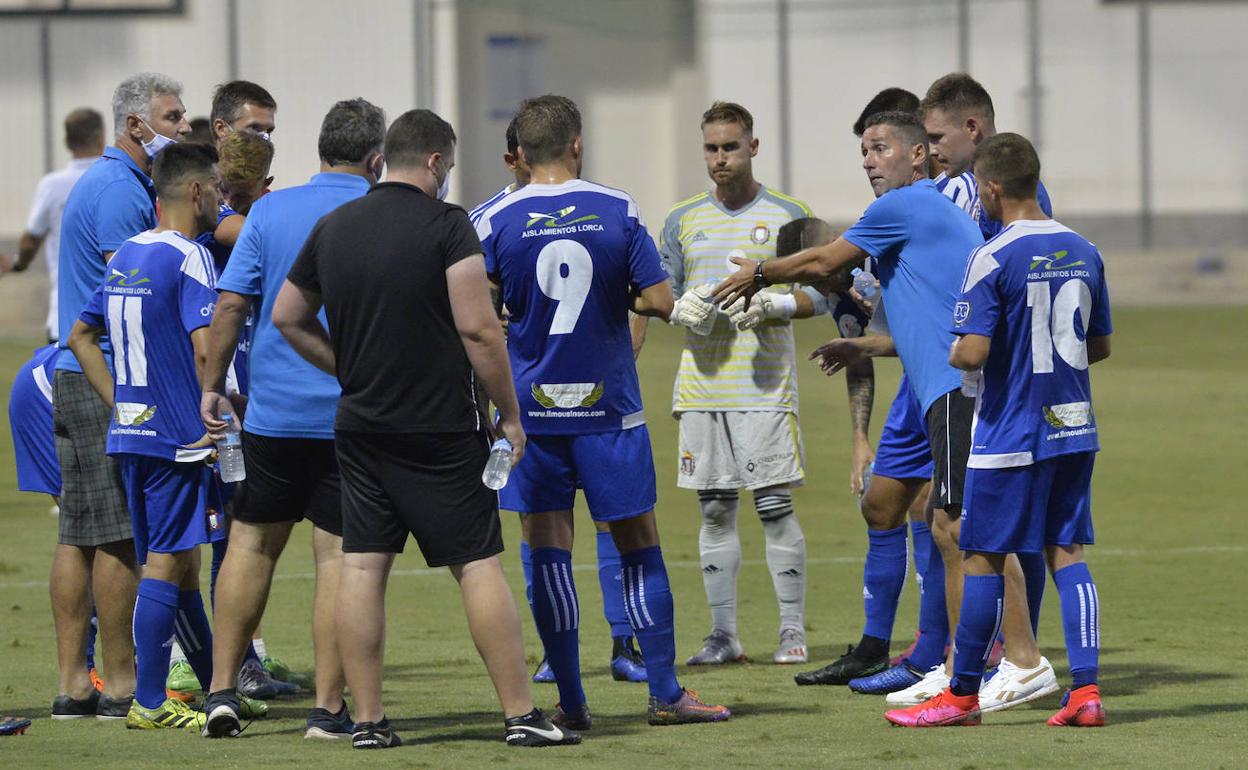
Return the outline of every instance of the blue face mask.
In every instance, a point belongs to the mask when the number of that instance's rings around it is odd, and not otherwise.
[[[141,116],[139,120],[153,132],[153,136],[151,140],[140,142],[148,158],[153,159],[164,149],[170,145],[176,143],[176,140],[157,133],[151,127]]]

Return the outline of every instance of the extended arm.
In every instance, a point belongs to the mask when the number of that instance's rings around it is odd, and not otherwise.
[[[323,302],[320,294],[301,288],[286,279],[276,298],[271,319],[293,350],[314,366],[332,376],[336,376],[336,361],[329,335],[317,316]]]
[[[220,222],[215,229],[213,235],[214,240],[220,244],[231,247],[233,247],[237,241],[246,219],[243,215],[236,214],[227,217]]]
[[[78,319],[70,332],[68,344],[78,361],[89,382],[105,404],[112,410],[114,404],[114,383],[99,341],[104,332],[103,327],[91,326]]]
[[[648,317],[630,312],[629,317],[630,334],[631,338],[634,360],[636,361],[639,357],[646,338],[648,323]]]
[[[666,321],[670,318],[675,302],[670,282],[666,281],[660,281],[642,290],[633,297],[632,310],[636,315],[657,317]]]
[[[841,237],[831,243],[813,247],[799,251],[787,257],[763,261],[762,266],[763,277],[768,283],[807,282],[828,278],[847,265],[862,262],[868,254],[857,246]],[[754,273],[758,263],[754,260],[734,257],[730,260],[741,267],[737,272],[719,284],[714,291],[715,300],[723,306],[730,304],[739,297],[751,297],[759,290],[754,281]]]
[[[231,412],[235,408],[225,394],[226,374],[237,349],[239,338],[251,309],[252,301],[249,296],[221,290],[208,333],[205,355],[200,375],[203,392],[201,399],[201,417],[214,438],[219,437],[226,426],[218,417],[224,412]]]
[[[868,358],[845,367],[851,425],[852,451],[852,461],[850,485],[852,493],[859,495],[863,493],[862,477],[866,468],[874,459],[874,452],[870,444],[868,433],[874,398],[875,383],[873,362]]]
[[[972,334],[967,334],[955,338],[950,350],[949,364],[954,367],[966,371],[974,371],[981,368],[989,355],[991,339],[987,336]]]

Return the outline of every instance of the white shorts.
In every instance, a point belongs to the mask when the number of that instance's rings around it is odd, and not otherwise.
[[[714,412],[687,411],[676,414],[679,424],[678,487],[698,490],[743,488],[751,490],[780,485],[800,486],[804,479],[804,460],[799,423],[795,413],[774,411],[742,412],[738,411]]]

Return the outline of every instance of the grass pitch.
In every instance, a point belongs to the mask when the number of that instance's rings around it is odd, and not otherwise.
[[[1248,767],[1248,678],[1243,662],[1248,615],[1242,511],[1248,365],[1248,311],[1242,308],[1119,309],[1114,356],[1093,373],[1103,446],[1094,481],[1098,545],[1088,556],[1103,603],[1101,681],[1111,726],[1097,731],[1045,727],[1058,696],[986,718],[979,729],[914,731],[890,728],[881,717],[884,701],[839,688],[794,686],[795,668],[770,665],[778,621],[759,528],[745,500],[740,521],[745,558],[739,582],[741,638],[754,663],[708,670],[679,670],[683,682],[735,710],[730,723],[653,729],[645,724],[646,687],[611,681],[606,664],[610,649],[594,567],[593,527],[582,517],[576,556],[582,611],[582,660],[595,726],[581,747],[527,753],[504,746],[496,700],[468,636],[455,585],[444,570],[427,570],[414,546],[398,560],[388,593],[387,711],[407,743],[402,749],[360,756],[344,745],[305,741],[301,733],[310,698],[273,702],[270,718],[253,724],[239,740],[212,742],[179,732],[139,732],[91,720],[53,722],[47,717],[57,680],[46,579],[57,528],[46,498],[15,492],[10,443],[0,440],[0,592],[0,711],[36,719],[26,736],[0,739],[0,764],[7,768],[85,765],[114,767],[356,765],[444,768],[494,765],[588,767],[668,766],[773,767]],[[860,636],[864,527],[848,490],[849,439],[843,380],[799,364],[808,482],[794,496],[809,548],[808,636],[815,665],[828,661]],[[697,563],[698,508],[693,494],[676,489],[675,424],[667,411],[680,341],[676,331],[654,322],[640,368],[660,480],[658,512],[677,606],[678,659],[695,652],[709,625]],[[310,668],[310,529],[299,527],[283,559],[263,627],[268,649],[301,670]],[[1056,591],[1049,585],[1040,642],[1064,679],[1066,672]],[[896,385],[899,368],[888,360],[877,365],[876,435]],[[5,387],[37,341],[0,341],[0,367]],[[914,633],[918,593],[910,580],[898,614],[895,649]],[[522,603],[515,516],[504,513],[507,572]],[[798,323],[799,359],[835,329],[825,320]],[[540,643],[525,610],[526,645],[533,665],[540,656]],[[549,709],[558,697],[552,685],[533,686],[538,705]]]

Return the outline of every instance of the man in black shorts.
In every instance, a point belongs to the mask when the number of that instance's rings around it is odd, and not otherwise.
[[[387,748],[401,744],[385,716],[381,699],[385,586],[394,558],[412,534],[429,566],[447,566],[460,586],[471,633],[502,703],[508,745],[531,746],[580,743],[580,735],[554,726],[532,703],[517,610],[497,556],[503,549],[496,495],[481,482],[490,443],[473,393],[476,376],[501,415],[497,430],[511,442],[517,461],[524,454],[525,440],[502,331],[490,300],[481,246],[464,209],[443,202],[454,158],[455,136],[451,126],[429,110],[412,110],[397,118],[385,137],[388,181],[321,220],[312,232],[279,295],[272,318],[293,348],[318,368],[337,377],[343,389],[335,423],[337,455],[342,474],[344,559],[336,615],[339,647],[358,719],[352,745],[358,748]],[[330,332],[316,320],[323,303]]]
[[[250,382],[243,437],[246,478],[236,496],[227,552],[218,577],[214,618],[214,673],[208,701],[206,736],[231,737],[241,730],[235,690],[240,664],[265,607],[275,565],[295,523],[306,516],[313,522],[317,578],[313,617],[316,705],[308,717],[306,738],[346,738],[353,730],[342,696],[343,674],[335,638],[333,613],[341,563],[341,495],[334,449],[333,417],[340,392],[338,383],[297,356],[271,322],[273,304],[287,272],[317,220],[343,203],[364,195],[381,174],[385,120],[383,110],[361,99],[335,103],[322,122],[318,145],[322,168],[307,184],[266,194],[254,203],[217,285],[220,295],[212,322],[208,360],[204,367],[201,415],[214,439],[227,429],[222,416],[231,412],[235,427],[243,416],[225,395],[225,376],[248,314],[254,312],[254,336],[249,354]]]

